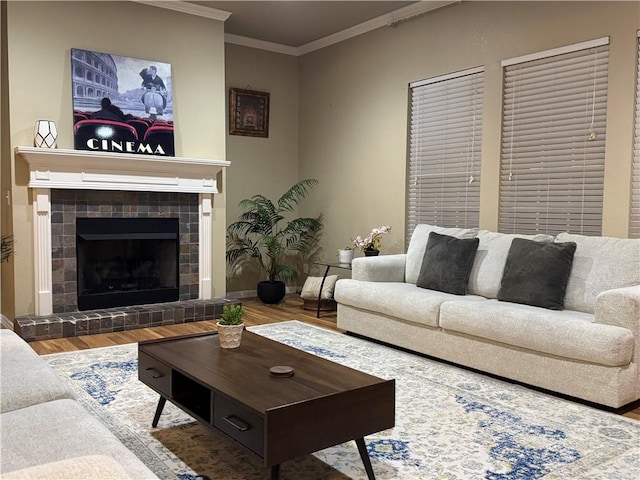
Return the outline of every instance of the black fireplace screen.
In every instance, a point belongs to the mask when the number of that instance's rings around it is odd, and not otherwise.
[[[86,310],[122,306],[177,301],[179,296],[179,224],[177,218],[78,218],[76,222],[78,306],[78,310]]]

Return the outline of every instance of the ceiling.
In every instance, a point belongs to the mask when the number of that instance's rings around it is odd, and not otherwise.
[[[287,1],[207,1],[202,0],[186,2],[195,5],[231,12],[231,16],[225,22],[225,33],[297,48],[360,25],[416,3],[425,4],[441,4],[450,2],[378,1],[361,0],[357,1],[321,1],[309,0]]]

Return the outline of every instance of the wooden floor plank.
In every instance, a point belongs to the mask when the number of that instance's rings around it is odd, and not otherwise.
[[[81,350],[130,343],[148,340],[216,330],[215,320],[190,323],[132,330],[124,332],[109,333],[78,337],[31,342],[32,347],[38,354],[46,354]],[[340,332],[336,325],[336,312],[321,312],[321,318],[316,318],[316,311],[303,309],[303,303],[296,294],[288,295],[283,303],[275,305],[265,305],[257,299],[242,299],[246,314],[243,319],[247,326],[252,326],[291,320],[297,320],[320,327]],[[614,412],[640,421],[640,401]]]

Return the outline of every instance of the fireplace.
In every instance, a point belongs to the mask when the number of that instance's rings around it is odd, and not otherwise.
[[[179,297],[178,259],[179,255],[179,222],[177,218],[76,218],[77,279],[78,310],[89,310],[123,306],[176,301]]]
[[[78,312],[78,291],[76,219],[101,217],[120,218],[179,218],[178,292],[180,302],[213,299],[215,295],[225,294],[224,280],[214,288],[213,279],[215,270],[219,274],[224,271],[224,244],[214,247],[213,242],[214,236],[224,236],[224,198],[218,210],[214,209],[214,195],[218,193],[218,178],[230,162],[224,160],[144,155],[115,154],[101,152],[25,147],[16,147],[15,152],[27,162],[29,170],[28,186],[31,191],[33,210],[34,313],[36,317]],[[220,212],[222,221],[215,222],[215,211]]]
[[[214,236],[224,237],[224,199],[218,207],[220,221],[215,221],[214,196],[218,193],[217,178],[230,163],[223,160],[121,154],[27,147],[16,147],[15,152],[27,162],[32,203],[33,235],[33,263],[34,313],[15,318],[16,331],[28,341],[125,331],[131,329],[174,324],[219,318],[224,305],[240,303],[225,297],[224,279],[214,288],[214,271],[224,272],[224,241],[214,246]],[[157,234],[159,230],[139,227],[132,235],[129,229],[110,227],[77,232],[78,224],[88,219],[131,219],[149,225],[146,219],[177,219],[179,227],[168,232],[161,229],[158,250],[147,262],[166,256],[163,252],[170,250],[175,259],[175,248],[164,245],[165,241],[178,242],[177,265],[170,267],[145,264],[144,269],[162,272],[125,282],[120,274],[111,277],[119,280],[115,286],[94,264],[108,263],[129,268],[128,250],[136,250],[146,256],[151,248],[131,246],[130,241]],[[120,289],[125,294],[162,285],[159,289],[178,290],[178,301],[163,301],[134,305],[78,311],[78,280],[84,284],[80,289],[83,293],[100,296],[104,290]],[[91,265],[83,268],[80,279],[77,266],[78,242],[122,243],[119,252],[103,255],[102,248],[80,248],[82,261]],[[92,272],[95,278],[90,283],[86,277]]]

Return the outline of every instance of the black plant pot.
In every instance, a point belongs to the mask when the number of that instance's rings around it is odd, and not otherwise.
[[[285,287],[285,283],[281,281],[262,281],[257,284],[257,294],[261,301],[267,304],[275,304],[281,302],[284,297],[286,292]]]

